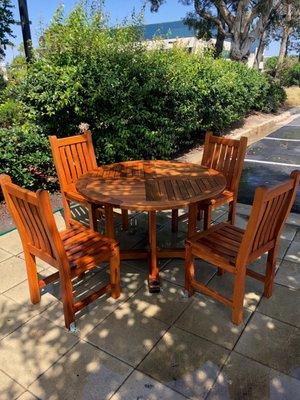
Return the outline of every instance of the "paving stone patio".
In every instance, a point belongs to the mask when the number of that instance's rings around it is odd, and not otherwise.
[[[123,262],[121,266],[122,294],[118,301],[103,296],[78,315],[76,332],[71,333],[65,330],[58,284],[54,283],[43,292],[41,303],[37,305],[30,304],[26,279],[26,272],[21,243],[16,229],[0,237],[0,266],[1,270],[0,293],[0,400],[74,400],[165,400],[201,399],[214,400],[296,400],[300,397],[300,214],[291,214],[282,235],[274,293],[271,299],[262,298],[262,284],[248,277],[246,286],[244,323],[237,327],[230,322],[230,309],[198,293],[192,298],[186,298],[183,291],[184,279],[183,260],[160,260],[162,290],[160,294],[149,294],[147,288],[147,263],[142,261]],[[146,245],[146,215],[132,214],[128,233],[121,232],[120,223],[116,222],[117,235],[122,247],[141,247]],[[232,282],[231,275],[217,276],[215,268],[206,263],[197,260],[197,278],[226,293],[230,293]],[[159,232],[159,243],[161,247],[183,242],[186,234],[186,220],[181,221],[178,234],[170,234],[170,213],[161,213],[158,218]],[[83,280],[74,282],[76,296],[80,298],[87,290],[94,289],[108,278],[105,264],[96,270],[86,274]],[[237,224],[245,228],[251,207],[239,203]],[[53,272],[53,268],[43,262],[38,262],[38,273],[44,277]],[[214,222],[224,221],[226,209],[222,208],[214,213]],[[55,216],[59,229],[64,229],[64,220],[59,212]],[[82,220],[87,219],[84,210],[75,208],[76,216]],[[265,259],[263,258],[252,267],[261,272]]]

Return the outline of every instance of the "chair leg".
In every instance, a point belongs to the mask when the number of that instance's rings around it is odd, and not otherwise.
[[[194,279],[194,273],[195,275],[194,268],[194,264],[193,260],[192,249],[190,245],[186,245],[185,256],[185,288],[188,293],[189,296],[192,296],[194,292],[191,281]]]
[[[117,248],[113,250],[113,253],[110,260],[110,272],[111,292],[111,296],[115,299],[119,298],[120,296],[120,256],[119,249]]]
[[[35,256],[30,253],[29,251],[25,250],[24,253],[27,272],[28,281],[30,296],[31,302],[34,304],[39,303],[41,299],[41,295],[40,290],[38,278],[36,265]]]
[[[122,229],[123,231],[127,231],[128,229],[128,210],[121,210],[122,216],[121,214]]]
[[[178,233],[178,211],[177,209],[173,209],[172,212],[172,232],[176,233],[177,231]]]
[[[235,222],[236,212],[236,201],[233,201],[229,203],[229,209],[228,218],[228,222],[230,222],[233,226]]]
[[[277,250],[278,249],[274,248],[268,252],[265,281],[264,287],[264,291],[263,295],[268,298],[272,297],[273,289],[273,284],[275,275],[276,265],[276,258]]]
[[[96,205],[89,203],[88,202],[87,209],[88,207],[89,219],[89,223],[90,229],[94,230],[96,233],[98,230],[97,212],[97,208]]]
[[[203,210],[199,207],[198,206],[197,219],[199,221],[201,221],[203,217]]]
[[[204,210],[204,218],[203,229],[206,230],[210,227],[211,223],[212,215],[212,207],[210,206],[206,206]]]
[[[73,297],[73,286],[71,281],[69,269],[69,264],[64,267],[62,266],[59,271],[60,273],[60,286],[61,294],[63,305],[64,317],[65,321],[65,325],[67,329],[70,329],[70,325],[75,321],[74,302]]]
[[[245,281],[246,273],[245,268],[243,268],[244,271],[239,271],[235,277],[234,284],[233,302],[232,321],[234,324],[239,325],[243,320],[243,305],[245,289]]]
[[[67,227],[70,227],[70,222],[72,219],[71,209],[70,206],[69,202],[63,194],[62,197],[62,201],[64,212],[64,216],[65,222]]]

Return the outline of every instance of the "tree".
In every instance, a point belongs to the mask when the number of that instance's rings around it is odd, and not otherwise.
[[[31,61],[33,57],[31,36],[30,25],[30,23],[28,13],[27,0],[18,0],[20,17],[21,25],[23,40],[26,61],[29,62]]]
[[[214,53],[215,57],[219,57],[222,54],[225,37],[223,33],[223,29],[225,29],[225,24],[220,15],[219,16],[222,22],[223,27],[222,32],[219,28],[214,22],[214,21],[203,18],[203,17],[195,12],[190,12],[185,16],[184,22],[190,27],[194,28],[196,30],[197,38],[200,39],[211,40],[213,31],[217,32],[216,38],[215,51]],[[158,12],[159,8],[166,0],[150,0],[151,4],[151,12]],[[178,0],[182,3],[186,5],[190,5],[192,1],[186,0]]]
[[[267,29],[266,29],[260,39],[258,47],[256,53],[254,63],[254,67],[257,69],[259,69],[260,63],[261,62],[263,57],[264,51],[266,47],[269,42],[269,34]]]
[[[267,29],[272,12],[280,5],[281,0],[179,0],[182,4],[194,5],[195,15],[199,16],[200,20],[204,20],[208,23],[212,24],[218,28],[219,33],[222,33],[224,37],[231,40],[231,45],[230,58],[234,60],[246,62],[249,56],[251,47],[254,42],[262,38],[266,29]],[[150,0],[152,6],[152,10],[157,11],[159,7],[165,0]]]
[[[196,30],[198,39],[203,39],[208,40],[212,38],[213,31],[217,31],[214,55],[216,58],[220,56],[223,50],[225,38],[223,31],[225,28],[225,22],[219,14],[218,17],[222,22],[223,28],[222,30],[212,21],[203,18],[195,12],[189,12],[185,18],[184,21],[188,26],[192,27]]]
[[[288,52],[294,52],[298,56],[299,62],[300,60],[300,24],[299,27],[296,28],[290,36],[289,38],[288,45]]]
[[[280,47],[278,59],[278,70],[283,63],[283,62],[288,52],[290,39],[292,39],[292,35],[294,35],[294,38],[299,39],[300,12],[300,0],[284,0],[280,6],[278,12],[278,26],[279,34],[277,35],[277,39],[280,39]]]
[[[5,51],[7,46],[12,44],[10,40],[10,38],[14,37],[11,27],[11,25],[15,23],[15,21],[13,17],[12,9],[13,7],[10,0],[1,0],[0,5],[0,59],[3,59],[5,56]]]
[[[261,61],[263,57],[264,51],[267,45],[269,45],[270,41],[271,41],[272,33],[274,30],[274,26],[275,28],[278,23],[278,9],[273,9],[269,17],[268,22],[265,27],[262,35],[261,35],[255,57],[254,63],[254,67],[258,69]]]

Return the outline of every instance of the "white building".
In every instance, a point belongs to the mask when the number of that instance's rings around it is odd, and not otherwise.
[[[195,29],[190,28],[181,21],[175,21],[173,22],[169,22],[145,25],[143,28],[146,41],[149,49],[153,48],[155,46],[163,44],[166,49],[171,49],[174,45],[178,45],[188,49],[188,51],[193,53],[201,51],[205,47],[215,44],[216,40],[214,32],[212,34],[213,38],[207,41],[202,39],[197,39]],[[254,62],[257,49],[257,43],[254,43],[251,47],[248,61],[248,65],[252,67]],[[227,39],[224,41],[223,54],[222,54],[224,58],[229,58],[229,56],[231,45],[231,41]],[[157,39],[161,39],[158,42]]]

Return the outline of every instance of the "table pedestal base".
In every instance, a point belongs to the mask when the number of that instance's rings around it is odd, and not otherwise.
[[[148,234],[149,250],[139,249],[121,250],[120,255],[121,260],[132,260],[147,259],[149,264],[149,275],[148,277],[149,293],[158,293],[160,290],[158,259],[169,258],[185,258],[185,248],[167,248],[161,249],[157,248],[157,238],[156,215],[156,211],[150,211],[148,214]],[[188,237],[189,237],[196,233],[197,207],[196,203],[189,206],[188,219]],[[112,231],[110,228],[109,232],[109,236],[112,237]]]

